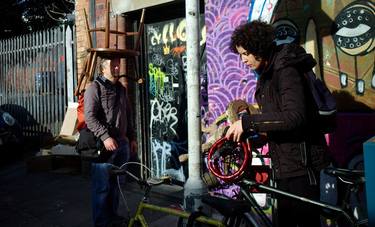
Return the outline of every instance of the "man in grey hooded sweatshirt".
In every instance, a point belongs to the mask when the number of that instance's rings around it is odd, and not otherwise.
[[[96,137],[100,138],[109,157],[104,163],[92,163],[92,197],[93,219],[95,226],[108,226],[114,221],[119,219],[117,211],[119,200],[119,190],[116,184],[116,177],[110,174],[113,165],[119,166],[128,161],[130,153],[136,151],[136,144],[134,134],[132,114],[128,98],[126,89],[119,81],[120,63],[120,59],[115,58],[113,59],[101,59],[99,62],[100,74],[88,88],[85,93],[84,100],[84,107],[85,119],[88,129],[92,131]]]

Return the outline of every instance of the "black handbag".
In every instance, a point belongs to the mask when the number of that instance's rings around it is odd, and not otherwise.
[[[106,150],[103,143],[100,138],[97,138],[93,133],[93,132],[86,127],[80,130],[80,134],[76,147],[77,152],[81,155],[82,159],[100,163],[101,162],[105,162],[109,159],[112,154],[112,152]]]

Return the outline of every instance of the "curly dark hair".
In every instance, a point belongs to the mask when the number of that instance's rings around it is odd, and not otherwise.
[[[273,45],[273,41],[275,37],[274,32],[272,25],[266,23],[261,21],[255,20],[256,21],[249,22],[241,25],[236,28],[232,34],[230,47],[233,52],[237,53],[236,46],[242,46],[246,50],[257,58],[267,59],[270,53],[270,49]]]

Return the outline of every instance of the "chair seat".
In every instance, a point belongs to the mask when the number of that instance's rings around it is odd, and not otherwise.
[[[126,49],[121,49],[103,48],[90,48],[86,50],[89,52],[96,52],[97,54],[97,56],[104,58],[110,58],[117,57],[122,58],[139,56],[140,54],[140,52],[138,51]]]

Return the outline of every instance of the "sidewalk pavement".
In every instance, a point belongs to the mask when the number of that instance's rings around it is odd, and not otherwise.
[[[9,227],[86,227],[93,226],[91,218],[91,205],[90,180],[88,176],[63,174],[59,171],[28,172],[24,162],[19,162],[6,166],[0,167],[0,226]],[[152,188],[150,202],[157,205],[168,206],[182,203],[183,199],[183,187],[174,185],[160,185]],[[146,212],[145,215],[147,221],[151,227],[157,227],[176,226],[178,218],[158,212]],[[135,182],[131,182],[122,188],[132,215],[135,211],[138,203],[142,198],[143,192]],[[128,217],[127,212],[123,202],[120,202],[120,210],[124,217]]]

